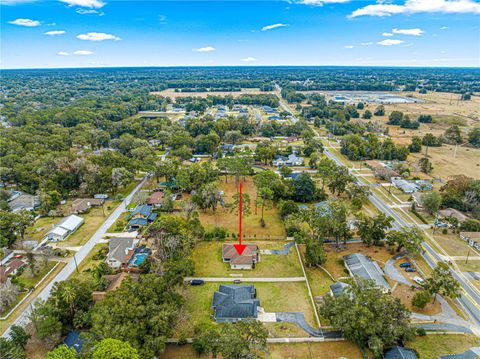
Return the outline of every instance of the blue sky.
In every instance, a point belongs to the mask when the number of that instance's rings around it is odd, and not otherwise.
[[[57,1],[1,0],[1,68],[101,67],[106,66],[152,66],[281,65],[424,66],[480,66],[480,0],[409,0],[387,1],[347,0],[238,1],[141,1],[65,0]]]

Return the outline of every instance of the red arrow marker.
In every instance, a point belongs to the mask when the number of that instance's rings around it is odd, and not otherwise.
[[[240,182],[240,189],[239,196],[240,194],[239,201],[239,234],[238,239],[239,237],[239,243],[234,245],[234,247],[239,255],[242,255],[246,247],[246,245],[242,244],[242,218],[243,214],[242,201],[243,191],[242,186],[242,182]]]

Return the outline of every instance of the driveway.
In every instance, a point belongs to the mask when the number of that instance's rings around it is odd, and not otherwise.
[[[391,279],[397,282],[402,283],[408,286],[411,286],[411,284],[404,276],[399,270],[399,269],[394,266],[395,262],[399,259],[405,257],[405,255],[403,254],[398,254],[393,257],[387,261],[384,268],[385,274]]]
[[[192,280],[198,280],[196,279],[202,280],[206,282],[232,282],[238,280],[241,282],[302,282],[306,280],[305,277],[293,277],[271,278],[267,278],[251,277],[253,278],[245,277],[184,277],[184,281],[188,282]]]
[[[305,320],[304,313],[298,312],[276,312],[276,318],[277,322],[284,322],[296,324],[311,336],[314,337],[323,337],[323,333],[321,329],[316,329],[310,326]]]
[[[263,254],[267,254],[282,255],[288,255],[291,247],[293,247],[295,244],[294,240],[284,245],[284,248],[280,250],[263,250],[259,251]]]

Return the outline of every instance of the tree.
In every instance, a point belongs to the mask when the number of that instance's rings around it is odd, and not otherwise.
[[[397,253],[404,249],[410,254],[416,254],[420,253],[422,249],[421,245],[424,240],[424,237],[421,231],[418,227],[413,227],[411,228],[407,227],[403,227],[398,231],[394,230],[389,232],[387,235],[387,243],[391,245],[397,244]]]
[[[404,115],[402,112],[398,111],[392,111],[390,115],[389,116],[388,124],[395,125],[400,125],[404,117]]]
[[[2,312],[15,302],[20,291],[18,287],[10,281],[6,281],[5,283],[0,283],[0,312]]]
[[[382,213],[375,217],[371,217],[360,214],[358,218],[357,225],[359,234],[363,242],[369,246],[374,245],[379,245],[382,240],[385,239],[387,229],[391,228],[391,226],[393,219],[389,217]]]
[[[77,353],[75,349],[73,347],[71,348],[64,344],[63,344],[54,349],[54,350],[47,353],[46,359],[76,359],[77,357]]]
[[[480,127],[475,127],[477,128],[473,128],[468,134],[468,143],[474,147],[479,148],[480,146]]]
[[[30,318],[32,322],[36,332],[37,336],[47,344],[47,346],[52,347],[57,344],[61,336],[62,324],[59,319],[54,309],[51,304],[47,302],[42,302],[40,301],[35,303],[33,310],[31,311]]]
[[[283,178],[285,178],[289,176],[293,171],[290,167],[286,166],[282,166],[279,171]]]
[[[462,231],[471,232],[480,232],[480,220],[472,219],[466,219],[465,221],[461,223],[460,228]]]
[[[219,203],[224,199],[220,191],[214,183],[208,183],[200,188],[197,192],[192,198],[192,202],[196,204],[200,209],[204,210],[211,209],[215,213]]]
[[[92,355],[92,359],[138,359],[139,355],[136,349],[135,349],[127,342],[122,341],[117,339],[106,338],[101,341],[95,345]]]
[[[374,114],[376,116],[384,116],[385,114],[385,109],[383,105],[380,105],[375,109]]]
[[[347,186],[355,181],[355,178],[349,173],[348,168],[341,166],[336,166],[333,171],[329,179],[328,187],[332,193],[336,192],[339,196],[345,191]]]
[[[133,181],[134,175],[134,174],[123,167],[119,167],[117,168],[113,168],[112,171],[112,184],[115,190],[119,187],[124,187],[128,184]]]
[[[315,191],[316,190],[315,185],[313,181],[308,173],[301,173],[293,182],[295,193],[295,200],[301,202],[310,202],[314,199]]]
[[[432,123],[433,120],[431,115],[420,115],[417,120],[418,122],[423,123]]]
[[[345,338],[354,342],[362,347],[368,347],[376,356],[380,356],[384,348],[413,339],[414,331],[410,324],[410,313],[398,299],[388,294],[384,294],[373,282],[360,279],[352,281],[341,296],[324,296],[325,302],[320,308],[320,314],[329,321],[334,328],[342,331]]]
[[[412,141],[409,147],[410,152],[414,153],[418,153],[421,152],[422,146],[422,140],[421,138],[417,136],[413,136],[412,139]]]
[[[159,183],[159,181],[160,177],[164,177],[166,182],[168,182],[172,180],[176,175],[178,170],[178,162],[170,159],[167,159],[163,161],[156,162],[154,170],[154,172],[156,179],[157,183]]]
[[[10,329],[10,339],[14,345],[21,347],[23,349],[25,349],[25,347],[31,337],[31,335],[27,333],[23,327],[16,325],[12,325]]]
[[[366,110],[363,115],[362,118],[365,119],[371,119],[372,117],[372,112],[370,110]]]
[[[243,137],[241,132],[237,130],[233,130],[235,131],[227,131],[225,134],[225,141],[230,143],[235,144],[239,143],[242,139]]]
[[[431,275],[431,277],[426,280],[424,287],[430,294],[434,296],[434,304],[436,299],[437,294],[443,295],[448,297],[452,299],[455,299],[460,296],[461,291],[460,289],[460,285],[456,279],[452,275],[449,267],[447,263],[443,262],[438,262]]]
[[[424,158],[419,159],[418,163],[421,170],[423,172],[427,174],[431,172],[433,169],[432,163],[430,161],[427,157],[422,157]]]
[[[421,201],[422,205],[429,214],[433,215],[437,213],[440,208],[442,201],[442,197],[439,192],[435,191],[434,191],[430,193],[426,193],[421,196]]]
[[[352,208],[354,211],[358,211],[362,208],[362,204],[367,201],[369,196],[371,192],[367,186],[360,185],[355,183],[352,183],[347,186],[346,191],[348,196],[351,201]]]
[[[266,340],[269,333],[262,323],[256,320],[244,320],[236,323],[231,323],[223,324],[220,328],[213,326],[207,326],[197,327],[194,340],[192,344],[195,350],[200,353],[212,354],[214,358],[219,354],[226,359],[258,359],[263,357],[267,352],[267,345]]]
[[[319,266],[325,263],[327,258],[323,247],[323,243],[309,238],[306,242],[305,263],[307,267]]]
[[[412,298],[412,305],[417,308],[422,309],[430,302],[432,296],[430,292],[426,290],[423,290],[416,292]]]
[[[323,157],[320,161],[317,166],[317,169],[318,173],[322,180],[322,190],[324,190],[325,185],[331,177],[333,174],[334,170],[336,166],[335,162],[326,157]]]
[[[129,278],[123,281],[119,288],[108,293],[105,299],[95,304],[91,312],[92,322],[92,331],[99,339],[110,338],[128,342],[138,350],[140,357],[145,358],[159,356],[165,347],[165,343],[175,323],[175,319],[179,309],[183,303],[183,298],[175,292],[175,287],[164,278],[151,274],[141,275],[137,283]]]
[[[284,219],[290,215],[298,212],[299,208],[297,204],[292,200],[283,200],[285,201],[280,201],[279,206],[280,216]]]
[[[446,143],[457,145],[461,144],[463,141],[460,129],[458,125],[453,125],[450,127],[445,131],[443,136]]]
[[[0,358],[11,359],[25,359],[26,355],[25,350],[21,347],[15,344],[12,340],[4,338],[0,338]]]

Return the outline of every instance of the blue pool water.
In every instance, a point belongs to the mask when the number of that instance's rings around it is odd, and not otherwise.
[[[138,253],[134,255],[133,261],[133,265],[136,266],[140,266],[145,260],[148,256],[148,253]]]

